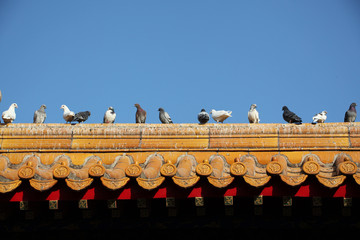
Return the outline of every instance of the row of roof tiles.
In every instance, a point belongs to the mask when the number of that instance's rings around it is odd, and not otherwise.
[[[285,154],[275,154],[267,164],[261,164],[255,156],[249,154],[238,157],[230,165],[222,154],[215,154],[202,162],[196,161],[196,156],[189,154],[182,154],[174,163],[168,160],[158,153],[150,154],[144,162],[140,164],[133,160],[132,155],[120,154],[112,164],[104,164],[101,158],[94,155],[86,159],[82,165],[74,165],[70,157],[64,154],[58,155],[53,163],[48,165],[42,163],[40,157],[35,154],[26,155],[21,164],[12,164],[8,157],[0,154],[0,192],[4,193],[12,191],[18,187],[24,179],[28,179],[33,188],[40,191],[51,189],[60,179],[64,179],[68,187],[76,191],[87,188],[95,178],[100,178],[104,187],[114,190],[123,188],[131,178],[135,178],[138,184],[143,188],[149,190],[158,188],[166,178],[171,178],[174,183],[183,188],[191,188],[203,177],[207,178],[209,183],[218,188],[226,188],[237,177],[243,178],[245,182],[254,187],[261,187],[268,183],[273,175],[279,175],[282,181],[291,186],[301,185],[309,175],[315,175],[319,182],[325,186],[331,188],[340,186],[348,175],[353,176],[356,183],[360,184],[360,170],[358,164],[349,154],[342,152],[334,155],[334,162],[324,164],[317,155],[311,153],[304,155],[302,161],[297,164],[291,163]]]

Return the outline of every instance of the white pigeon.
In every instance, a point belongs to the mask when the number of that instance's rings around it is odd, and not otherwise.
[[[217,111],[213,109],[210,111],[210,115],[211,114],[213,119],[217,122],[219,122],[224,123],[222,122],[228,118],[228,117],[232,117],[231,115],[232,111],[228,111],[222,110]]]
[[[6,123],[12,123],[16,118],[15,108],[19,108],[18,107],[16,103],[12,103],[9,108],[9,109],[3,112],[2,114],[2,118],[4,122],[4,123],[8,124]]]
[[[75,115],[75,113],[69,110],[69,109],[66,105],[62,105],[60,109],[63,109],[64,110],[63,115],[63,117],[66,122],[66,123],[70,122],[74,119]]]
[[[320,123],[324,123],[327,118],[327,110],[326,112],[325,110],[313,116],[313,120],[312,124]]]
[[[105,112],[103,120],[103,123],[114,123],[116,116],[116,114],[113,107],[109,107],[107,111]]]
[[[256,109],[257,105],[256,104],[252,104],[249,111],[248,112],[248,117],[249,123],[258,123],[260,122],[259,115],[258,111]]]

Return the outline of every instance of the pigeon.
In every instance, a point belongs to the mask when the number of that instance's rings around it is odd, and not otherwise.
[[[75,116],[75,113],[69,110],[69,109],[66,105],[62,105],[60,109],[63,109],[64,110],[63,115],[63,117],[66,122],[67,123],[68,123],[72,122]]]
[[[356,103],[352,103],[347,111],[346,111],[344,119],[344,122],[355,122],[357,115],[356,108],[354,108],[358,105]]]
[[[146,119],[146,111],[141,108],[139,104],[138,104],[133,105],[137,108],[136,115],[136,123],[145,123]]]
[[[113,107],[109,107],[107,111],[105,112],[103,120],[103,123],[114,123],[116,116],[116,114]]]
[[[321,112],[315,115],[314,115],[312,119],[313,119],[312,124],[320,123],[324,123],[327,118],[327,110],[326,112],[325,110]]]
[[[159,117],[160,121],[164,124],[169,124],[173,123],[173,122],[170,116],[163,108],[160,108],[158,109],[159,113]]]
[[[228,117],[232,117],[231,115],[232,111],[228,111],[222,110],[217,111],[213,109],[212,109],[210,113],[211,114],[213,119],[218,123],[219,122],[224,123],[222,122],[228,118]]]
[[[12,103],[9,108],[9,109],[3,112],[2,114],[2,118],[4,122],[4,123],[9,124],[7,123],[12,123],[16,118],[15,108],[18,108],[18,105],[16,103]]]
[[[198,120],[200,123],[201,124],[205,124],[209,121],[210,117],[208,113],[204,110],[206,109],[201,109],[201,111],[198,115]]]
[[[250,110],[248,112],[248,117],[249,123],[258,123],[260,122],[259,115],[258,111],[256,109],[257,105],[256,104],[252,104],[250,107]]]
[[[302,119],[299,117],[294,113],[289,110],[287,106],[283,106],[282,110],[284,111],[283,113],[283,117],[285,121],[289,123],[302,124]]]
[[[46,105],[43,104],[39,109],[35,111],[33,119],[33,123],[44,123],[47,116],[46,115],[45,108],[46,110]]]
[[[89,111],[82,111],[84,112],[79,112],[75,114],[74,119],[71,121],[77,121],[78,123],[85,122],[91,114],[91,112]]]

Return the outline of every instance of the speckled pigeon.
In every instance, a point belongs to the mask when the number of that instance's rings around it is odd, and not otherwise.
[[[164,124],[169,124],[173,123],[173,122],[170,116],[163,108],[160,108],[158,109],[159,113],[159,117],[160,121]]]
[[[35,111],[33,118],[33,123],[44,123],[47,116],[45,111],[46,107],[46,105],[42,104],[44,105],[41,105],[39,109]]]
[[[252,104],[250,107],[250,110],[248,112],[248,117],[249,123],[258,123],[260,122],[259,115],[258,111],[256,109],[257,105],[256,104]]]
[[[114,123],[116,116],[116,114],[113,107],[109,107],[107,111],[105,112],[103,120],[103,123]]]
[[[326,112],[325,110],[321,112],[315,115],[314,115],[312,119],[313,119],[312,124],[320,123],[324,123],[327,118],[327,110]]]
[[[198,113],[198,120],[200,124],[205,124],[209,121],[210,117],[209,114],[204,110],[206,109],[201,109],[201,111],[202,112]]]
[[[135,104],[136,109],[137,108],[136,114],[135,118],[136,116],[136,123],[145,123],[146,119],[146,111],[141,108],[139,104]]]
[[[287,106],[283,106],[282,110],[284,111],[283,114],[283,119],[287,122],[289,123],[302,124],[302,119],[294,113],[289,110]]]
[[[356,103],[352,103],[347,111],[346,111],[344,119],[344,122],[355,122],[357,115],[356,108],[354,108],[358,105]]]

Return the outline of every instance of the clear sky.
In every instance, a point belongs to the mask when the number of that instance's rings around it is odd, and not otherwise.
[[[170,115],[175,123],[197,123],[197,114],[201,109],[232,110],[234,114],[224,123],[247,123],[247,111],[252,103],[257,103],[261,123],[284,123],[281,107],[286,105],[306,122],[311,122],[313,115],[323,110],[328,110],[328,122],[342,122],[346,111],[352,102],[360,103],[360,0],[232,0],[220,1],[206,0],[160,1],[136,0],[132,1],[112,0],[0,0],[0,89],[3,95],[0,111],[4,111],[15,101],[18,105],[16,123],[31,123],[34,111],[42,104],[47,104],[47,123],[63,123],[61,104],[65,104],[75,112],[89,110],[92,114],[87,123],[100,123],[107,108],[113,106],[117,114],[116,123],[135,123],[135,103],[139,103],[148,113],[147,123],[160,123],[157,108],[163,107]]]

